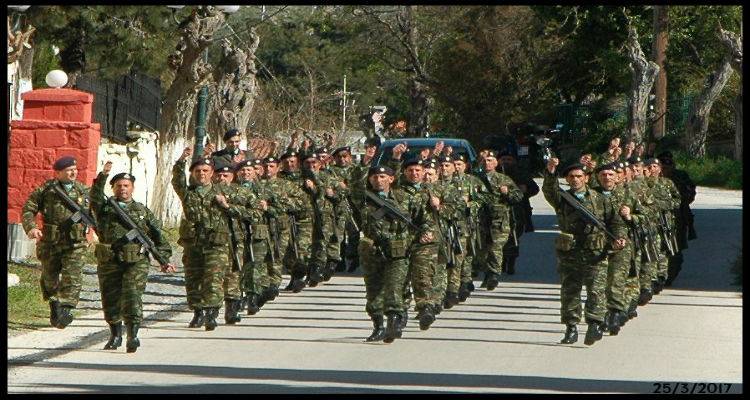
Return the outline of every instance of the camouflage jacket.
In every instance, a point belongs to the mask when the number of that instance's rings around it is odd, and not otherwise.
[[[109,175],[102,172],[98,174],[91,188],[90,194],[93,212],[97,222],[99,243],[111,245],[112,251],[116,252],[129,242],[124,237],[131,229],[118,215],[109,203],[104,191],[105,184]],[[122,210],[131,218],[138,228],[154,242],[157,252],[168,261],[172,253],[171,247],[162,229],[161,223],[144,204],[132,200],[127,203],[118,202]]]
[[[81,222],[73,225],[69,219],[74,213],[53,189],[51,185],[58,185],[59,181],[55,178],[47,181],[30,194],[22,209],[22,221],[23,227],[27,234],[31,230],[37,228],[35,221],[36,213],[41,213],[44,224],[42,242],[47,243],[65,243],[72,244],[77,247],[85,242],[86,225]],[[71,199],[75,202],[84,210],[88,211],[90,203],[89,194],[89,188],[80,182],[74,181],[69,190],[63,188]]]
[[[485,173],[492,188],[492,192],[483,184],[479,193],[483,197],[485,206],[485,216],[489,218],[493,221],[506,221],[509,217],[509,210],[512,205],[520,203],[523,199],[523,194],[513,180],[506,175],[493,171]],[[508,186],[508,194],[501,193],[500,186]]]

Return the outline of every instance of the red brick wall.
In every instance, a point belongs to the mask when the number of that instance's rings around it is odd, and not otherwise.
[[[45,181],[54,177],[53,163],[62,156],[70,155],[76,157],[79,170],[78,180],[90,186],[96,173],[97,153],[100,142],[100,124],[91,122],[93,95],[81,91],[66,89],[42,89],[28,92],[22,95],[24,102],[23,120],[11,122],[8,179],[8,223],[19,223],[22,206],[33,189]]]

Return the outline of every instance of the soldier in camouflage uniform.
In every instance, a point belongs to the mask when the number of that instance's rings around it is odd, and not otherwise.
[[[611,202],[626,226],[629,240],[628,244],[620,251],[608,252],[608,264],[606,294],[608,311],[606,315],[604,327],[608,329],[611,335],[617,335],[622,325],[627,321],[630,304],[626,286],[628,278],[637,277],[636,253],[632,239],[635,234],[635,225],[642,223],[643,216],[634,193],[631,192],[625,181],[620,181],[617,177],[618,170],[625,169],[624,163],[610,163],[599,166],[596,171],[600,187],[596,190]]]
[[[280,157],[281,165],[279,173],[278,172],[279,177],[287,180],[294,183],[298,183],[300,178],[299,161],[299,153],[292,150],[285,153]]]
[[[682,251],[688,248],[688,241],[696,238],[695,231],[693,225],[693,214],[690,208],[690,204],[695,200],[696,192],[696,186],[692,181],[687,172],[675,168],[673,157],[671,153],[667,151],[660,154],[658,158],[662,164],[662,175],[672,181],[680,194],[681,201],[679,209],[675,216],[677,232],[677,239],[679,246],[677,254],[669,259],[668,272],[668,277],[663,286],[669,286],[679,273],[682,267],[683,259]]]
[[[225,143],[225,148],[211,153],[210,158],[215,165],[217,163],[231,166],[247,158],[251,158],[250,151],[244,151],[240,150],[240,145],[241,139],[240,132],[236,129],[231,129],[224,133],[223,139]],[[211,144],[208,150],[210,150],[213,145]]]
[[[216,321],[223,298],[224,269],[232,263],[231,254],[229,219],[239,219],[246,215],[247,210],[244,204],[234,204],[227,201],[228,191],[221,185],[212,183],[213,167],[210,159],[198,159],[192,163],[189,170],[194,184],[188,185],[185,176],[186,159],[192,154],[192,148],[186,148],[173,167],[172,185],[182,203],[185,223],[180,231],[180,244],[185,243],[183,261],[185,267],[187,299],[189,307],[194,310],[194,317],[189,326],[198,327],[205,323],[206,330],[214,330],[217,325]]]
[[[320,265],[320,275],[323,281],[329,281],[341,261],[341,252],[340,243],[344,235],[343,220],[339,214],[339,210],[344,207],[342,203],[346,201],[340,186],[342,181],[329,166],[332,159],[327,148],[322,148],[317,151],[318,158],[321,162],[321,168],[316,173],[317,180],[324,186],[323,201],[319,202],[320,208],[320,230],[321,234],[315,247],[324,250],[314,255],[315,265]]]
[[[502,173],[510,177],[519,188],[523,195],[522,202],[511,205],[513,218],[512,227],[518,245],[509,239],[506,243],[503,249],[503,256],[502,271],[510,275],[515,274],[515,262],[520,253],[519,245],[521,236],[528,230],[531,219],[531,207],[529,199],[539,193],[539,188],[532,178],[526,172],[519,169],[514,154],[506,152],[500,154],[500,166]]]
[[[350,191],[348,187],[351,181],[351,176],[353,169],[351,151],[350,147],[346,146],[338,148],[333,152],[334,164],[330,166],[330,170],[338,182],[338,186],[335,189],[341,201],[336,205],[335,213],[337,226],[336,230],[342,236],[340,245],[341,253],[341,260],[336,268],[336,272],[343,272],[346,268],[347,261],[353,270],[357,268],[358,262],[357,250],[359,239],[359,234],[358,225],[356,222],[355,213],[351,206]]]
[[[305,282],[307,286],[314,287],[325,279],[326,259],[327,255],[326,247],[328,230],[325,225],[330,226],[331,216],[331,206],[328,197],[333,197],[334,193],[328,182],[327,175],[319,173],[322,166],[319,156],[314,152],[303,158],[302,173],[302,187],[306,194],[308,202],[313,211],[313,217],[310,232],[299,238],[309,245],[309,251],[307,259],[307,276]]]
[[[137,335],[143,316],[142,296],[146,286],[150,263],[146,252],[143,253],[141,244],[127,239],[126,234],[132,229],[119,216],[108,202],[103,190],[113,163],[106,162],[103,169],[96,178],[90,192],[92,207],[97,220],[99,241],[96,245],[95,252],[98,266],[97,271],[103,312],[111,333],[110,339],[104,346],[104,350],[117,349],[122,343],[122,330],[124,321],[127,333],[126,352],[135,352],[140,345]],[[141,231],[153,241],[155,249],[164,260],[169,260],[172,250],[161,228],[161,223],[146,206],[132,199],[135,177],[126,173],[121,173],[114,176],[110,181],[115,198],[121,210],[129,216]],[[161,268],[162,272],[175,272],[175,265],[165,263]]]
[[[352,182],[352,195],[354,203],[362,213],[362,231],[364,235],[360,242],[359,250],[367,295],[366,311],[373,321],[374,329],[367,341],[382,341],[390,343],[402,335],[403,294],[409,271],[409,255],[415,243],[425,244],[433,241],[432,228],[424,208],[424,202],[413,202],[411,197],[399,189],[390,187],[394,180],[394,171],[388,167],[372,167],[368,173],[368,185],[366,189],[360,180]],[[388,214],[379,218],[374,215],[380,208],[365,197],[365,190],[376,194],[410,217],[416,229],[411,227],[403,221]],[[383,317],[387,316],[387,326],[383,328]]]
[[[595,191],[589,189],[584,182],[583,165],[578,163],[568,166],[562,173],[571,187],[568,191],[587,209],[610,229],[611,233],[618,239],[610,244],[604,233],[597,227],[584,219],[579,212],[562,198],[558,181],[555,173],[559,160],[553,157],[549,160],[544,175],[543,192],[546,199],[556,211],[561,232],[555,243],[558,259],[558,270],[561,276],[561,322],[567,326],[565,336],[560,343],[567,344],[576,343],[578,336],[576,324],[581,320],[581,303],[580,294],[582,286],[586,286],[587,296],[585,310],[585,316],[588,327],[585,340],[585,345],[592,345],[602,337],[601,326],[607,306],[605,293],[607,274],[607,248],[611,246],[612,250],[621,250],[627,243],[625,225],[610,201]]]
[[[480,258],[487,269],[485,273],[486,288],[490,291],[495,289],[499,283],[503,261],[503,249],[511,231],[509,210],[512,205],[520,203],[523,199],[523,194],[511,178],[495,171],[498,164],[495,152],[488,150],[482,160],[485,173],[489,182],[490,188],[483,184],[481,195],[486,199],[481,219],[486,222],[482,225],[486,241],[480,254]]]
[[[44,299],[50,303],[50,325],[62,330],[73,321],[72,311],[77,305],[80,295],[84,254],[87,247],[86,235],[87,227],[82,220],[75,224],[71,218],[74,212],[53,189],[53,185],[58,185],[83,211],[89,208],[89,188],[76,180],[78,171],[74,157],[62,157],[55,162],[53,166],[57,178],[48,180],[30,194],[22,209],[23,228],[30,238],[38,241],[36,252],[42,266],[42,272],[40,280],[41,290]],[[35,219],[37,212],[42,214],[43,226],[41,230],[36,226]]]
[[[482,239],[479,227],[479,212],[483,205],[480,197],[478,193],[483,186],[482,181],[474,175],[467,173],[468,167],[466,156],[462,155],[456,155],[454,162],[456,172],[453,182],[457,187],[460,194],[468,204],[464,211],[464,217],[465,223],[460,225],[461,229],[467,233],[464,247],[467,251],[465,256],[461,274],[461,283],[458,294],[459,302],[464,302],[470,295],[474,288],[472,277],[472,271],[475,259],[478,255],[482,245]],[[468,236],[470,224],[474,238]],[[472,254],[471,249],[475,252]]]
[[[655,218],[649,214],[650,208],[645,205],[653,203],[653,199],[645,183],[643,172],[643,160],[637,156],[633,156],[628,161],[630,165],[631,177],[630,181],[624,184],[627,190],[632,193],[637,205],[636,210],[638,223],[629,225],[629,229],[631,240],[634,234],[633,228],[638,229],[640,235],[649,229],[650,219]],[[637,310],[640,294],[640,276],[644,269],[645,257],[643,249],[645,244],[641,243],[641,248],[633,247],[634,259],[637,269],[637,273],[634,277],[629,275],[626,281],[626,300],[629,305],[628,312],[628,320],[637,316]],[[648,237],[641,236],[641,240],[648,240]]]

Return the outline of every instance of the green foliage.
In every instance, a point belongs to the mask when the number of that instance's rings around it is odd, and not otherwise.
[[[8,262],[8,272],[18,275],[20,279],[20,283],[13,287],[8,288],[8,327],[10,331],[15,330],[38,329],[44,327],[49,326],[49,309],[47,304],[43,299],[39,285],[39,281],[41,274],[41,267],[20,264]]]
[[[32,87],[37,88],[42,88],[47,87],[45,79],[48,72],[56,69],[60,69],[59,57],[56,56],[49,41],[45,40],[41,40],[36,42],[34,49],[32,76]]]
[[[678,168],[686,171],[696,185],[738,190],[742,190],[742,162],[722,156],[710,157],[708,156],[701,159],[696,159],[689,156],[683,152],[673,152],[675,163]]]

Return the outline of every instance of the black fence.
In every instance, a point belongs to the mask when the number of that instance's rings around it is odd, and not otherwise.
[[[101,124],[101,132],[103,136],[119,142],[124,142],[128,141],[126,134],[130,125],[140,125],[142,129],[157,130],[159,126],[161,107],[161,89],[159,80],[140,74],[129,74],[121,77],[114,82],[89,75],[80,76],[76,82],[75,88],[94,94],[93,109],[93,121]]]

